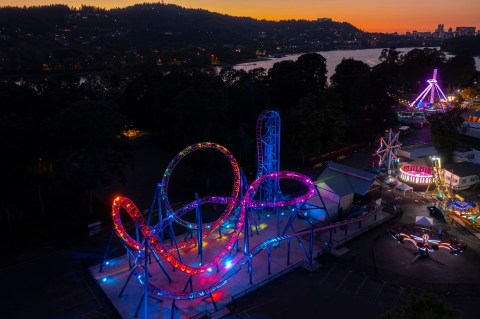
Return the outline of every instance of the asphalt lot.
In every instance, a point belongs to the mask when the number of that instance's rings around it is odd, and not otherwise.
[[[86,268],[88,265],[97,263],[102,259],[108,236],[101,236],[92,238],[78,245],[59,250],[53,247],[43,247],[27,250],[11,259],[10,263],[0,269],[0,280],[3,290],[0,300],[1,318],[6,319],[57,318],[62,319],[117,318],[115,310],[110,306],[96,282],[92,279]]]
[[[431,204],[431,200],[423,198],[415,194],[404,197],[394,193],[386,188],[383,190],[385,200],[402,208],[403,214],[344,245],[350,251],[341,257],[326,254],[318,258],[323,267],[312,273],[299,269],[265,286],[237,301],[232,306],[232,315],[228,318],[290,318],[294,317],[311,318],[319,317],[352,318],[352,312],[359,318],[381,318],[384,312],[406,302],[410,294],[417,296],[427,293],[433,293],[446,303],[458,318],[480,318],[480,310],[475,306],[480,300],[480,275],[478,271],[480,242],[464,229],[451,225],[436,225],[446,229],[449,233],[466,241],[469,246],[465,252],[457,256],[444,252],[436,252],[435,258],[442,261],[443,265],[428,259],[422,259],[412,264],[413,254],[409,247],[403,247],[387,234],[386,230],[394,225],[412,223],[417,215],[426,215],[426,206]]]

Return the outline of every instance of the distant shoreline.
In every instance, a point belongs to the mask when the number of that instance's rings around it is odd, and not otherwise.
[[[248,71],[257,68],[262,68],[269,70],[276,63],[287,60],[291,60],[295,61],[300,55],[311,53],[318,53],[327,59],[327,69],[330,69],[328,77],[330,77],[333,73],[334,68],[340,63],[343,58],[352,58],[366,63],[371,67],[381,62],[378,59],[382,50],[386,48],[369,48],[367,49],[345,49],[322,51],[286,54],[282,54],[281,57],[275,57],[251,59],[247,60],[247,61],[227,66],[237,70],[241,69]],[[397,48],[395,49],[403,54],[417,48],[420,49],[427,48],[434,48],[440,51],[440,47],[415,47]],[[480,56],[473,56],[476,64],[476,70],[480,72]],[[455,55],[442,51],[446,55],[447,59]],[[371,52],[376,52],[370,56],[368,53]]]

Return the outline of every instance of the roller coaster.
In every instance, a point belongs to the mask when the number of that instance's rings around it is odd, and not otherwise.
[[[257,147],[257,163],[258,167],[257,174],[257,178],[260,178],[262,175],[274,172],[280,171],[280,135],[281,123],[279,114],[275,111],[267,110],[261,113],[257,121],[256,131]],[[280,192],[278,180],[269,180],[259,187],[260,198],[271,202]]]
[[[317,190],[311,179],[302,174],[289,171],[279,171],[280,119],[277,112],[267,110],[261,114],[257,123],[257,134],[258,168],[257,177],[249,186],[233,154],[223,146],[210,142],[196,143],[179,152],[171,161],[166,169],[161,182],[157,186],[147,218],[143,215],[131,199],[119,195],[113,200],[112,213],[115,234],[124,242],[129,257],[133,256],[135,260],[130,273],[119,295],[121,296],[130,279],[134,276],[144,288],[143,296],[137,308],[136,315],[143,299],[145,306],[145,318],[147,318],[147,303],[149,298],[166,298],[172,300],[171,318],[175,317],[176,300],[191,300],[208,297],[216,308],[214,293],[233,279],[243,267],[247,267],[250,280],[252,284],[252,261],[261,251],[268,250],[268,268],[270,273],[270,249],[283,241],[287,241],[287,258],[290,259],[290,239],[296,239],[307,260],[312,264],[313,258],[313,234],[326,232],[376,216],[378,210],[348,220],[326,225],[316,224],[306,217],[306,227],[297,231],[293,225],[307,201]],[[229,197],[213,196],[201,198],[197,196],[195,200],[176,210],[171,206],[168,193],[170,178],[174,170],[183,159],[192,153],[204,149],[211,149],[219,152],[227,158],[233,170],[233,189]],[[258,235],[257,218],[252,210],[272,210],[277,216],[277,234],[250,247],[250,239],[254,228]],[[222,238],[222,228],[227,239],[219,251],[206,261],[204,259],[204,240],[217,230]],[[225,209],[215,221],[203,224],[201,207],[206,204],[225,205]],[[150,278],[149,263],[153,257],[165,276],[167,284],[163,285]],[[279,180],[289,180],[299,184],[302,190],[292,195],[280,194]],[[172,271],[185,275],[186,284],[183,290],[171,289],[172,275],[165,263],[170,264]],[[121,211],[127,212],[128,216],[134,221],[136,232],[135,239],[128,233],[121,220]],[[187,231],[184,241],[179,241],[174,231],[173,223],[186,227]],[[194,291],[193,287],[193,277],[210,276],[207,280]],[[197,248],[199,259],[187,260],[185,251]],[[152,223],[154,206],[158,205],[158,223]],[[194,223],[186,218],[186,214],[193,211],[197,214]],[[286,222],[281,230],[279,225],[280,208]],[[309,236],[308,250],[302,242],[302,236]],[[242,254],[234,254],[240,250],[240,242],[243,238]],[[324,203],[322,208],[328,215]]]
[[[440,158],[436,157],[431,157],[432,165],[432,174],[435,187],[434,191],[429,193],[442,201],[444,208],[452,215],[458,216],[469,225],[478,229],[480,229],[480,224],[478,218],[480,215],[480,210],[478,204],[472,201],[469,201],[458,195],[453,195],[450,191],[445,181]],[[426,194],[430,191],[427,187]]]

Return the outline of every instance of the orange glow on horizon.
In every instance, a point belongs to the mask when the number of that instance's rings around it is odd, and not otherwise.
[[[444,24],[446,29],[461,26],[474,26],[480,29],[480,23],[478,17],[480,10],[480,0],[425,0],[421,1],[407,0],[362,0],[300,0],[293,2],[289,0],[195,0],[166,0],[165,3],[176,4],[188,8],[201,8],[209,11],[236,16],[252,17],[257,19],[276,20],[298,19],[313,20],[326,17],[341,22],[348,22],[362,30],[370,32],[396,32],[403,33],[414,30],[421,31],[434,31],[438,24]],[[21,6],[48,5],[54,3],[64,3],[70,6],[79,7],[83,4],[110,9],[120,7],[125,7],[144,2],[136,0],[0,0],[0,6]]]

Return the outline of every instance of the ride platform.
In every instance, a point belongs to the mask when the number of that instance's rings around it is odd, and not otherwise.
[[[252,272],[251,281],[247,263],[221,288],[210,295],[204,297],[187,300],[176,300],[174,304],[171,298],[150,298],[148,302],[147,318],[200,318],[206,316],[212,318],[220,318],[228,313],[227,305],[233,301],[294,269],[303,266],[307,269],[314,270],[320,265],[310,264],[309,253],[310,236],[308,234],[281,241],[278,245],[263,250],[252,259]],[[138,308],[138,317],[145,318],[143,296],[145,287],[132,275],[121,295],[120,294],[131,273],[128,254],[105,263],[99,273],[101,265],[92,266],[89,270],[122,318],[134,318]],[[160,257],[161,262],[173,282],[170,283],[155,259],[151,258],[148,268],[150,275],[149,282],[163,289],[177,292],[203,289],[217,281],[244,256],[244,238],[242,233],[239,238],[238,244],[217,268],[203,274],[192,277],[190,286],[189,276],[178,270],[174,271],[171,265]],[[327,239],[331,232],[331,243],[340,244],[350,240],[390,218],[389,214],[379,210],[374,213],[353,219],[348,223],[344,221],[331,224],[332,231],[326,229],[324,225],[315,225],[320,231],[315,231],[312,242],[312,254],[314,258],[334,247],[328,245]],[[278,237],[277,230],[277,215],[261,213],[257,218],[258,234],[252,224],[249,242],[250,250],[270,239]],[[233,230],[222,228],[222,235],[217,231],[204,238],[203,243],[204,261],[208,262],[225,245]],[[182,250],[183,262],[196,267],[201,261],[197,246],[191,246]],[[296,232],[311,229],[306,220],[297,218],[292,225]],[[279,229],[284,229],[289,217],[286,212],[279,217]],[[185,235],[177,236],[177,241],[184,241]],[[130,262],[133,266],[134,261],[132,256]]]

